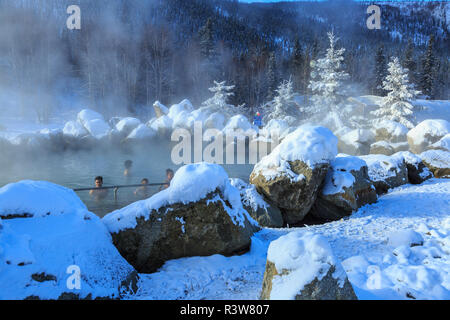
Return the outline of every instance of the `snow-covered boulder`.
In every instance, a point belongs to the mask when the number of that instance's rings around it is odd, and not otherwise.
[[[414,153],[419,154],[426,150],[428,147],[437,142],[441,139],[446,135],[450,133],[450,122],[445,120],[437,119],[428,119],[420,123],[414,128],[409,131],[407,135],[409,146],[410,144],[410,150]]]
[[[231,135],[236,132],[240,132],[238,131],[244,132],[253,129],[253,125],[249,122],[248,118],[243,115],[235,115],[229,119],[226,125],[223,130],[224,133],[227,134]]]
[[[167,115],[167,116],[173,120],[175,120],[183,111],[189,113],[190,113],[195,110],[193,106],[189,100],[186,99],[184,100],[178,104],[175,104],[170,107],[168,112]]]
[[[10,184],[0,189],[0,213],[2,217],[0,231],[0,299],[71,299],[120,298],[123,291],[132,287],[136,291],[137,273],[119,253],[112,243],[110,234],[99,218],[90,212],[73,191],[48,182],[30,181],[23,181],[18,183]]]
[[[329,168],[330,162],[337,156],[337,139],[328,128],[306,125],[300,127],[284,139],[282,143],[273,149],[271,153],[255,165],[250,177],[250,183],[256,186],[257,190],[282,210],[284,222],[288,224],[293,224],[302,221],[311,208],[316,199],[320,187]]]
[[[419,155],[423,162],[433,174],[437,178],[450,178],[450,152],[441,150],[431,150],[423,152]]]
[[[403,157],[407,167],[408,175],[408,181],[412,184],[420,184],[429,179],[433,177],[433,175],[430,171],[425,165],[420,157],[408,151],[399,152],[394,155],[395,156]]]
[[[390,189],[397,187],[408,183],[408,174],[406,164],[402,156],[368,155],[359,157],[367,163],[369,176],[375,187],[378,195],[385,193]]]
[[[65,138],[74,139],[78,139],[83,137],[89,134],[88,132],[83,125],[82,125],[77,121],[70,121],[65,124],[65,125],[63,129],[63,134]]]
[[[163,137],[167,137],[171,135],[172,129],[173,120],[167,116],[165,115],[159,118],[155,118],[151,119],[147,125],[148,126],[156,132],[157,132],[158,136]]]
[[[104,119],[104,117],[99,113],[89,109],[84,109],[78,113],[77,118],[79,122],[89,133],[93,137],[97,139],[102,139],[108,137],[109,133],[111,129],[108,123]]]
[[[153,105],[154,110],[156,117],[156,118],[160,118],[161,116],[166,115],[169,113],[169,109],[159,101],[156,101]]]
[[[287,122],[288,121],[277,119],[271,119],[260,131],[260,135],[262,135],[268,138],[276,138],[281,140],[282,139],[291,132],[292,129]]]
[[[424,240],[421,234],[413,230],[409,229],[404,229],[406,230],[398,230],[391,233],[388,238],[388,245],[390,245],[394,247],[407,246],[407,247],[422,246],[424,242]]]
[[[449,151],[450,153],[450,133],[448,134],[447,134],[442,138],[441,139],[430,146],[429,145],[428,149],[433,150],[438,150]]]
[[[205,129],[214,129],[221,130],[224,128],[225,124],[225,117],[223,114],[216,112],[209,115],[209,116],[205,121],[204,125]]]
[[[177,171],[169,187],[149,199],[137,202],[107,215],[102,219],[112,234],[114,243],[122,255],[140,272],[148,273],[153,272],[168,260],[191,256],[207,256],[216,254],[231,255],[245,251],[249,249],[253,232],[258,226],[257,222],[252,219],[242,206],[239,191],[230,184],[228,176],[224,169],[219,165],[204,163],[185,165]]]
[[[151,139],[155,137],[156,137],[157,133],[156,131],[143,124],[141,124],[132,131],[131,132],[127,137],[126,139],[127,141],[134,140],[144,140]]]
[[[331,166],[328,172],[322,189],[310,213],[311,215],[323,220],[338,220],[349,215],[354,211],[363,206],[377,201],[377,194],[375,188],[369,178],[367,165],[364,160],[356,157],[340,154],[331,162]]]
[[[341,264],[334,255],[325,237],[308,232],[297,231],[289,233],[272,242],[269,246],[261,296],[265,300],[358,300]]]
[[[395,151],[393,147],[389,142],[385,141],[378,141],[370,145],[370,154],[376,154],[391,155],[395,153]]]
[[[230,183],[239,190],[241,196],[241,200],[244,207],[251,216],[258,222],[260,226],[265,227],[274,228],[278,228],[283,226],[283,218],[279,209],[273,204],[269,204],[267,200],[265,200],[263,196],[258,193],[254,185],[248,184],[242,180],[237,178],[232,178],[234,179],[230,179]]]
[[[141,125],[141,121],[139,119],[131,117],[127,117],[122,119],[117,123],[115,127],[120,134],[124,137],[126,137],[135,129],[140,125]]]
[[[408,128],[402,124],[395,121],[388,120],[384,120],[379,122],[374,125],[375,133],[375,137],[376,141],[385,141],[395,143],[403,142],[407,141]]]
[[[369,154],[370,150],[370,146],[375,140],[373,132],[369,130],[365,129],[357,129],[350,131],[339,137],[339,142],[338,149],[339,147],[339,152],[351,155],[365,155]]]

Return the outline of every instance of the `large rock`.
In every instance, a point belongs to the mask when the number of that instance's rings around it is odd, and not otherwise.
[[[131,290],[136,291],[138,275],[131,265],[122,257],[114,246],[109,232],[97,216],[89,212],[85,206],[73,191],[47,182],[23,181],[18,183],[10,184],[0,189],[0,235],[0,300],[37,299],[47,300],[62,299],[118,299],[125,293]]]
[[[447,134],[442,138],[438,141],[428,147],[429,150],[438,150],[449,151],[450,153],[450,133],[448,134]]]
[[[261,195],[257,191],[254,185],[248,184],[243,181],[243,180],[235,178],[236,179],[230,179],[231,184],[238,189],[240,193],[243,206],[252,217],[254,219],[258,222],[261,227],[279,228],[283,226],[283,218],[281,213],[279,209],[273,204],[269,204],[267,200]]]
[[[88,131],[90,135],[96,139],[100,140],[105,138],[109,136],[109,133],[111,129],[108,123],[105,121],[103,116],[97,112],[89,109],[84,109],[77,114],[77,119],[82,126]]]
[[[338,220],[349,215],[354,211],[367,204],[371,204],[377,201],[377,194],[375,188],[369,178],[367,164],[361,159],[356,157],[344,155],[340,155],[331,163],[331,167],[326,176],[324,185],[310,213],[317,218],[327,220]]]
[[[255,185],[257,190],[281,210],[285,224],[294,224],[302,221],[313,205],[329,167],[330,161],[334,160],[337,153],[337,138],[325,127],[302,126],[288,136],[267,156],[255,165],[250,177],[250,182]]]
[[[133,265],[137,271],[145,273],[154,272],[168,260],[191,256],[205,256],[217,254],[230,255],[242,253],[249,249],[253,232],[258,225],[248,214],[242,206],[239,191],[230,184],[226,173],[221,166],[204,163],[199,163],[185,166],[179,169],[175,175],[169,188],[155,195],[149,199],[139,202],[105,216],[103,220],[112,234],[114,243],[123,257]]]
[[[402,156],[374,155],[360,156],[368,165],[368,172],[370,180],[372,181],[378,194],[382,194],[387,193],[389,189],[397,187],[408,183],[408,174],[406,164]]]
[[[391,155],[395,153],[395,151],[393,147],[389,142],[385,141],[378,141],[370,145],[370,154],[376,154]]]
[[[268,251],[266,268],[263,281],[263,286],[261,295],[261,299],[266,300],[358,300],[344,270],[340,263],[335,257],[326,239],[321,236],[310,233],[296,232],[292,232],[287,235],[281,237],[270,244]]]
[[[446,135],[450,133],[450,122],[445,120],[437,119],[430,119],[422,122],[408,132],[407,136],[411,151],[416,154],[419,154],[426,150],[428,147],[437,142],[441,139]]]
[[[375,131],[375,139],[378,143],[378,141],[385,141],[393,143],[407,142],[407,138],[408,128],[405,126],[395,121],[385,120],[378,123],[374,125]]]
[[[127,117],[122,119],[115,125],[116,130],[123,136],[121,137],[126,137],[134,130],[141,125],[141,121],[139,119],[131,117]]]
[[[375,140],[374,134],[370,130],[362,129],[357,129],[347,132],[339,137],[339,144],[338,146],[339,152],[351,155],[365,155],[369,154],[370,150],[370,146]]]
[[[437,178],[450,178],[450,152],[441,150],[430,150],[420,154],[420,158],[421,158],[423,162],[434,175]]]
[[[432,173],[425,165],[420,157],[408,151],[399,152],[394,155],[395,156],[403,157],[407,167],[408,177],[408,181],[412,184],[420,184],[429,179],[433,177]]]

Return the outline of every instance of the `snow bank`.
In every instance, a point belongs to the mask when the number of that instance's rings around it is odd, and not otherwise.
[[[292,232],[270,243],[267,255],[267,260],[273,262],[279,274],[284,270],[288,270],[290,274],[284,275],[275,275],[272,281],[272,290],[270,296],[272,300],[293,300],[297,294],[303,290],[304,286],[310,283],[316,278],[320,281],[328,272],[333,265],[336,269],[332,277],[337,280],[341,288],[343,286],[346,278],[346,274],[341,265],[335,257],[330,246],[327,241],[323,236],[307,232],[298,231]]]
[[[0,217],[5,217],[9,215],[23,215],[35,217],[42,217],[50,215],[56,215],[74,213],[74,214],[87,212],[87,209],[83,202],[77,196],[74,191],[52,183],[43,181],[35,181],[27,180],[16,183],[8,184],[0,189]]]
[[[148,199],[134,203],[122,209],[112,212],[102,219],[112,233],[117,233],[122,230],[135,227],[137,218],[143,217],[147,220],[153,210],[157,210],[162,207],[177,203],[187,204],[198,201],[205,198],[208,194],[218,190],[223,194],[225,200],[229,202],[231,206],[231,210],[226,210],[235,224],[243,226],[246,217],[249,221],[256,223],[243,208],[242,205],[239,191],[230,184],[228,176],[224,169],[217,164],[202,163],[190,164],[182,167],[176,172],[171,182],[170,187],[160,192]]]
[[[401,230],[393,232],[389,235],[389,237],[388,244],[395,247],[404,246],[410,247],[415,246],[423,245],[424,240],[422,236],[417,232],[411,229],[407,229],[405,230]]]
[[[177,104],[172,105],[169,109],[169,111],[167,114],[167,116],[173,120],[175,120],[183,111],[189,113],[195,110],[194,109],[194,108],[189,100],[186,99],[181,102]]]
[[[0,191],[0,211],[1,215],[29,213],[34,217],[9,219],[1,221],[0,232],[0,299],[24,299],[28,297],[38,297],[42,299],[58,299],[63,293],[85,298],[89,296],[93,299],[100,297],[119,298],[121,284],[134,270],[120,255],[112,243],[112,239],[106,228],[98,217],[88,211],[82,202],[72,191],[50,183],[25,181],[3,187]],[[76,284],[74,276],[78,269],[80,273],[79,286],[71,288],[70,284]]]
[[[261,172],[269,181],[286,172],[290,175],[295,175],[290,169],[289,162],[293,162],[298,160],[303,162],[313,169],[318,164],[328,163],[333,160],[337,154],[337,139],[329,129],[322,127],[305,125],[300,127],[295,131],[291,133],[267,156],[263,158],[260,162],[255,165],[253,173],[257,175]],[[302,177],[293,177],[296,179]]]
[[[162,116],[158,118],[154,118],[147,124],[149,127],[157,132],[159,136],[165,136],[169,135],[172,130],[172,128],[173,120],[164,114],[163,116]]]

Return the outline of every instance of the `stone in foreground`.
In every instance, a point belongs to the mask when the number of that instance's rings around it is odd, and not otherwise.
[[[305,217],[313,205],[329,167],[330,161],[334,160],[337,153],[337,138],[325,127],[302,126],[284,139],[282,143],[275,148],[272,153],[265,157],[256,165],[250,176],[250,183],[254,185],[259,192],[281,210],[285,224],[293,224],[301,222]]]
[[[358,300],[355,293],[340,262],[335,258],[329,245],[324,237],[308,232],[296,231],[298,232],[292,232],[272,242],[269,246],[261,296],[261,300]]]
[[[371,204],[377,202],[377,195],[376,190],[369,178],[367,164],[360,158],[341,154],[331,163],[331,167],[327,174],[323,187],[310,213],[317,218],[329,221],[332,220],[338,220],[349,215],[354,211],[367,204]]]
[[[222,167],[212,164],[200,163],[185,166],[179,169],[175,175],[169,188],[146,200],[138,202],[105,216],[103,220],[112,234],[114,244],[125,259],[141,273],[153,273],[168,260],[193,256],[207,256],[217,254],[228,256],[245,252],[250,248],[251,238],[258,225],[248,214],[242,206],[239,191],[229,183],[228,176]]]

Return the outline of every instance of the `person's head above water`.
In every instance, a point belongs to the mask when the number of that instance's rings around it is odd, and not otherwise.
[[[149,180],[146,178],[145,178],[141,180],[141,184],[144,185],[148,185],[149,184]]]
[[[174,171],[171,169],[167,169],[166,171],[166,175],[169,180],[173,179],[174,175]]]
[[[97,176],[95,179],[95,183],[96,187],[102,187],[103,183],[103,177],[101,176]]]
[[[126,160],[124,163],[124,165],[126,169],[130,169],[131,168],[133,164],[132,160]]]

